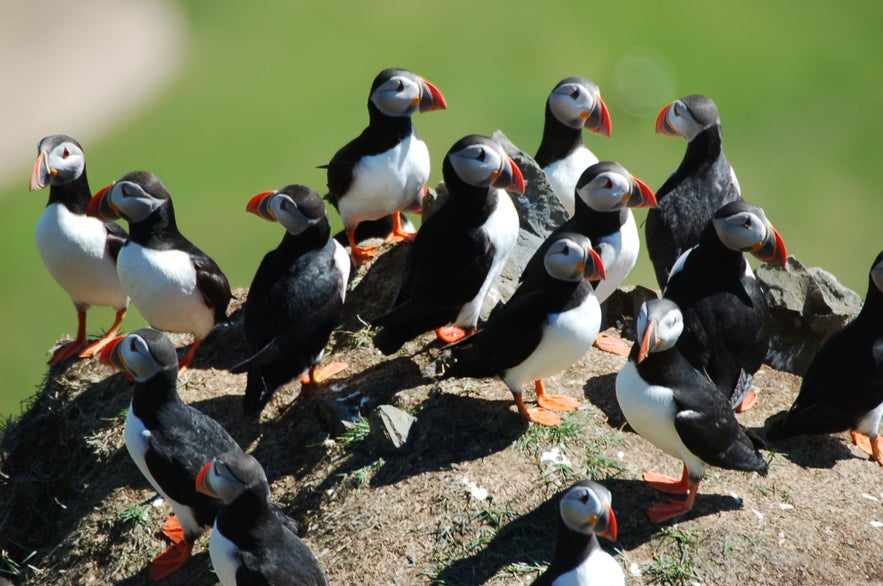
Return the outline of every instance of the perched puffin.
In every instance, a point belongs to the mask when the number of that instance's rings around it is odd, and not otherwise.
[[[535,158],[537,163],[544,171],[551,186],[568,215],[574,215],[574,192],[577,181],[585,169],[598,162],[598,158],[583,144],[582,128],[609,137],[611,133],[611,119],[597,85],[589,80],[581,77],[569,77],[560,81],[553,89],[546,102],[543,136]]]
[[[475,329],[483,300],[500,273],[517,239],[519,224],[518,214],[506,190],[524,193],[524,182],[521,170],[496,141],[485,136],[469,135],[456,142],[444,158],[443,175],[449,198],[422,226],[408,253],[400,287],[391,310],[373,321],[373,325],[384,328],[374,336],[374,345],[386,355],[396,352],[406,341],[435,328],[439,338],[449,343],[465,337],[467,331]]]
[[[76,338],[56,351],[48,363],[54,365],[75,355],[81,358],[94,356],[115,336],[126,313],[129,300],[117,276],[116,265],[117,256],[127,237],[126,231],[113,222],[106,223],[86,215],[87,207],[92,196],[87,180],[85,155],[80,144],[72,137],[59,134],[43,138],[37,146],[38,153],[30,178],[30,190],[35,191],[50,185],[49,200],[36,225],[35,236],[37,247],[43,262],[52,276],[71,297],[78,315],[78,326]],[[116,309],[116,317],[110,329],[98,341],[88,344],[86,334],[86,312],[91,305],[110,306]]]
[[[695,368],[706,373],[722,392],[733,408],[741,412],[751,407],[756,399],[755,393],[749,390],[755,373],[766,358],[770,335],[770,311],[766,297],[743,255],[744,250],[765,263],[784,266],[787,260],[787,254],[783,240],[760,208],[741,199],[725,205],[716,211],[703,230],[697,245],[683,254],[674,266],[663,295],[679,305],[684,317],[684,331],[677,344],[679,351]]]
[[[596,299],[601,304],[614,292],[634,266],[637,260],[640,244],[637,226],[631,208],[654,207],[657,202],[650,188],[615,162],[600,162],[589,167],[583,171],[575,188],[575,210],[572,217],[556,230],[551,233],[526,265],[521,275],[521,284],[516,294],[523,294],[542,286],[544,279],[543,257],[550,244],[556,240],[558,235],[565,232],[576,232],[588,237],[601,258],[605,269],[606,277],[594,286]],[[598,347],[617,354],[627,355],[629,346],[601,334],[596,342]]]
[[[542,287],[509,302],[490,318],[482,329],[453,348],[453,363],[443,377],[478,377],[500,376],[513,395],[519,411],[526,420],[549,426],[558,426],[562,421],[554,411],[573,411],[581,404],[578,400],[567,396],[546,394],[542,379],[559,373],[578,361],[589,350],[599,331],[601,318],[600,308],[589,281],[604,278],[604,265],[587,237],[575,233],[563,233],[549,246],[544,259],[547,276]],[[527,409],[522,398],[522,386],[534,380],[539,408]]]
[[[327,166],[328,199],[340,213],[349,242],[354,263],[358,264],[373,256],[375,248],[359,248],[354,233],[359,224],[367,220],[376,220],[391,214],[394,222],[393,230],[387,238],[394,241],[413,238],[414,234],[402,230],[401,215],[402,210],[419,212],[430,170],[430,160],[427,146],[417,135],[412,126],[411,115],[417,111],[426,112],[446,108],[446,102],[440,91],[432,84],[410,71],[402,69],[386,69],[379,73],[372,84],[368,101],[369,125],[361,134],[338,151]]]
[[[738,423],[729,405],[711,381],[687,361],[675,345],[684,328],[683,316],[674,301],[663,298],[645,302],[640,309],[637,321],[637,339],[628,360],[616,377],[616,396],[622,412],[633,429],[664,452],[683,461],[684,467],[680,480],[645,471],[643,479],[649,486],[664,493],[685,496],[685,500],[668,500],[654,504],[647,512],[649,519],[656,524],[690,512],[707,465],[742,471],[756,471],[765,476],[768,466],[759,452],[760,442],[750,437]]]
[[[850,430],[853,442],[883,467],[883,439],[879,435],[879,426],[883,409],[883,251],[876,258],[870,270],[868,291],[861,311],[852,321],[827,339],[813,359],[805,375],[797,398],[785,417],[772,425],[767,436],[772,440],[807,434],[824,434]]]
[[[553,559],[547,570],[533,582],[533,586],[624,586],[625,581],[622,569],[612,556],[602,549],[597,539],[598,535],[616,542],[617,532],[617,522],[611,504],[613,495],[603,486],[590,480],[581,480],[568,489],[560,499],[555,550]]]
[[[217,515],[210,540],[209,549],[213,567],[222,586],[242,586],[246,584],[322,586],[328,583],[316,559],[308,548],[291,528],[280,520],[280,514],[270,501],[269,484],[264,471],[255,457],[237,450],[216,457],[203,466],[196,479],[196,491],[221,500],[224,504]]]
[[[216,325],[228,323],[226,313],[231,296],[231,290],[227,278],[215,262],[181,234],[178,229],[170,194],[156,176],[147,172],[131,172],[97,192],[88,205],[88,214],[104,220],[123,218],[129,223],[130,235],[118,255],[117,272],[124,289],[141,314],[152,327],[166,331],[192,333],[195,339],[189,351],[179,364],[182,369],[189,365],[199,345]]]
[[[101,362],[127,371],[134,379],[134,392],[125,425],[125,441],[128,452],[138,468],[154,489],[170,504],[174,513],[164,525],[163,532],[174,544],[154,558],[149,568],[149,578],[156,582],[181,568],[189,559],[195,540],[211,526],[219,507],[217,501],[197,492],[195,486],[197,476],[204,463],[219,455],[232,451],[241,451],[238,445],[217,421],[183,403],[177,392],[178,363],[175,347],[167,337],[157,330],[147,328],[113,339],[101,352]]]
[[[253,279],[244,308],[243,325],[251,356],[230,370],[235,373],[249,372],[244,401],[245,412],[253,412],[263,407],[277,389],[297,376],[308,371],[303,382],[310,384],[320,382],[346,368],[343,363],[334,363],[321,368],[317,367],[331,333],[340,320],[350,269],[350,259],[343,247],[330,236],[330,226],[325,207],[319,195],[307,186],[293,184],[271,192],[261,192],[249,200],[246,210],[266,220],[277,221],[285,227],[286,232],[279,246],[265,255]]]
[[[648,253],[653,264],[659,288],[664,288],[673,265],[680,255],[698,242],[701,231],[714,212],[723,205],[741,198],[740,188],[734,172],[723,152],[720,117],[717,108],[710,98],[700,95],[692,95],[674,101],[662,109],[656,120],[656,132],[668,136],[681,136],[688,141],[686,152],[679,166],[656,193],[657,208],[648,212],[645,231]]]

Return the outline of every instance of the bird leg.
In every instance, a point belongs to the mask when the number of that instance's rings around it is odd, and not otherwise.
[[[175,514],[168,517],[163,526],[162,533],[174,544],[183,543],[185,540],[184,530]]]
[[[193,545],[186,542],[182,542],[173,544],[153,559],[148,569],[148,577],[150,581],[155,582],[162,580],[183,567],[190,558]]]
[[[526,420],[542,425],[550,427],[558,427],[561,423],[561,419],[556,413],[542,409],[529,409],[525,406],[521,394],[514,394],[516,404],[519,412]]]
[[[402,228],[401,213],[397,211],[392,214],[393,218],[393,229],[386,237],[385,242],[391,242],[412,241],[415,237],[417,233],[406,231]]]
[[[321,367],[314,365],[301,375],[300,380],[302,385],[313,385],[321,383],[335,375],[347,369],[348,365],[342,362],[334,362]]]
[[[78,355],[79,358],[91,358],[100,352],[102,348],[108,344],[112,339],[116,337],[119,329],[119,327],[126,314],[126,308],[117,311],[115,319],[110,329],[106,332],[104,336],[84,348]]]
[[[735,413],[743,413],[747,411],[753,407],[757,400],[757,394],[754,392],[749,390],[745,395],[739,405],[735,409]]]
[[[197,349],[201,344],[203,340],[196,338],[192,344],[190,349],[183,358],[179,360],[179,373],[187,369],[192,361],[194,356]]]
[[[456,342],[466,337],[475,333],[476,329],[474,328],[468,331],[457,326],[451,325],[435,329],[436,336],[444,343],[449,344]]]
[[[652,523],[661,523],[682,515],[692,510],[699,484],[690,482],[687,492],[687,498],[684,500],[677,500],[671,499],[659,502],[651,506],[646,512],[649,519]]]
[[[377,250],[377,246],[361,248],[356,244],[354,234],[356,229],[346,229],[346,234],[349,241],[353,263],[358,267],[375,255]]]
[[[677,479],[663,475],[651,472],[644,472],[642,478],[647,485],[654,489],[667,494],[683,495],[687,495],[691,486],[686,465],[684,465],[681,478]]]
[[[578,399],[563,395],[546,394],[542,379],[535,380],[535,389],[537,397],[537,403],[539,406],[549,410],[570,412],[575,410],[582,404]]]
[[[594,342],[594,346],[600,350],[613,354],[621,356],[628,356],[631,350],[631,344],[621,339],[602,332],[598,334]]]
[[[877,461],[879,465],[883,466],[883,437],[878,435],[873,438],[860,434],[854,430],[850,431],[853,442],[857,447]]]
[[[76,338],[69,343],[64,345],[54,352],[52,358],[47,362],[50,366],[58,364],[80,352],[87,345],[86,332],[86,310],[77,308],[78,328]]]

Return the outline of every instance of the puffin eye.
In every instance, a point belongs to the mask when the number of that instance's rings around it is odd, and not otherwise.
[[[580,94],[580,90],[578,87],[574,89],[574,91],[569,95],[574,99],[575,99],[579,98]]]
[[[399,80],[397,85],[396,87],[396,91],[399,92],[403,91],[404,89],[404,84],[402,80]]]
[[[748,216],[743,223],[743,225],[746,229],[750,229],[752,226],[752,222],[750,216]]]
[[[130,340],[130,351],[135,352],[137,351],[137,346],[136,341],[134,338]]]
[[[70,153],[67,148],[64,148],[63,152],[62,153],[62,157],[63,159],[67,159],[70,155]]]
[[[608,177],[605,183],[605,188],[609,189],[613,187],[613,183],[611,179],[609,178]]]
[[[673,108],[673,112],[675,116],[681,116],[682,114],[682,108],[680,102],[675,102]]]
[[[476,158],[479,162],[483,162],[486,160],[487,156],[485,149],[481,149],[480,148],[479,153],[476,157]]]

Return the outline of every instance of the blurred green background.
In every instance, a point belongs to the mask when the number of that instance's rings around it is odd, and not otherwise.
[[[868,267],[880,249],[878,186],[883,178],[883,66],[879,25],[883,20],[883,4],[873,1],[786,3],[750,1],[731,6],[706,2],[585,2],[558,0],[530,3],[490,2],[289,2],[280,0],[257,3],[193,1],[179,3],[188,23],[188,39],[179,76],[148,106],[95,142],[84,144],[93,192],[131,169],[156,172],[171,192],[182,231],[221,265],[234,287],[248,286],[261,256],[281,239],[281,229],[243,213],[246,200],[257,192],[300,181],[325,193],[325,171],[316,169],[365,126],[367,93],[375,74],[385,67],[408,67],[434,83],[447,97],[448,111],[415,116],[415,124],[434,158],[431,185],[440,179],[440,163],[448,147],[464,134],[501,131],[532,155],[540,140],[545,99],[557,80],[580,74],[598,83],[614,123],[611,139],[587,134],[586,142],[602,160],[617,160],[656,190],[680,162],[686,142],[653,134],[655,115],[669,100],[696,92],[713,97],[722,115],[725,150],[738,175],[745,198],[764,207],[792,253],[808,266],[822,266],[864,296]],[[49,192],[27,193],[28,165],[22,165],[19,179],[0,192],[2,271],[0,327],[6,339],[0,359],[0,413],[14,416],[42,379],[49,348],[58,337],[75,333],[75,313],[67,296],[45,272],[33,243],[33,229]],[[96,335],[111,324],[113,310],[94,307],[89,313],[89,334]],[[645,253],[628,282],[656,285]],[[134,309],[122,326],[128,331],[144,325]],[[39,135],[20,146],[34,156]],[[57,87],[59,100],[75,88]],[[76,47],[58,60],[76,59]],[[107,84],[114,84],[114,72],[106,72]]]

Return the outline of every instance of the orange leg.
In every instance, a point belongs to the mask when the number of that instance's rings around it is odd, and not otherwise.
[[[110,329],[106,332],[104,336],[84,348],[78,355],[79,358],[91,358],[100,352],[112,339],[116,337],[119,329],[119,327],[126,314],[126,309],[117,311],[115,319]]]
[[[594,342],[594,346],[600,350],[613,354],[621,356],[628,356],[631,350],[631,346],[628,342],[605,333],[599,333]]]
[[[738,413],[743,413],[747,411],[753,407],[757,400],[757,394],[752,391],[748,391],[744,397],[741,403],[736,407],[735,412]]]
[[[448,344],[456,342],[466,337],[475,333],[476,329],[472,329],[468,332],[462,328],[455,326],[445,326],[435,330],[438,339]]]
[[[690,484],[686,465],[684,465],[681,479],[677,479],[651,472],[644,472],[642,477],[645,483],[654,489],[667,494],[684,495],[689,494]]]
[[[553,412],[542,409],[529,409],[525,406],[521,394],[516,394],[515,400],[519,413],[527,420],[542,425],[550,427],[556,427],[561,424],[561,420],[559,416]]]
[[[159,581],[169,576],[183,567],[190,558],[193,544],[182,542],[171,545],[164,551],[155,557],[148,568],[148,576],[150,581],[154,582]]]
[[[359,266],[374,256],[378,247],[367,247],[363,248],[358,246],[355,241],[354,235],[355,229],[347,229],[346,234],[350,244],[351,252],[351,256],[355,265]]]
[[[48,362],[49,365],[55,365],[77,354],[87,345],[86,332],[86,311],[77,309],[78,325],[77,335],[74,340],[55,351],[52,357]]]
[[[650,507],[646,512],[650,521],[654,523],[661,523],[682,515],[692,510],[698,488],[698,481],[695,485],[690,482],[686,500],[668,500],[659,502]]]
[[[174,544],[182,543],[185,541],[185,537],[183,529],[176,515],[170,515],[167,519],[163,526],[162,533]]]
[[[385,242],[399,242],[407,240],[410,241],[414,239],[417,233],[405,231],[402,227],[401,216],[401,212],[395,212],[393,215],[393,229],[387,237],[386,236]]]
[[[194,356],[197,349],[201,344],[203,340],[196,338],[192,344],[190,349],[187,353],[179,362],[179,373],[187,369],[192,361]]]
[[[300,376],[301,385],[312,385],[321,383],[335,375],[347,369],[348,365],[342,362],[334,362],[321,367],[313,366]]]
[[[873,438],[860,434],[853,429],[850,433],[854,444],[867,454],[877,461],[879,465],[883,466],[883,437],[878,435]]]
[[[537,403],[539,406],[549,410],[570,412],[575,410],[582,404],[579,400],[563,395],[546,394],[543,381],[540,379],[535,381],[535,389],[537,397]]]

